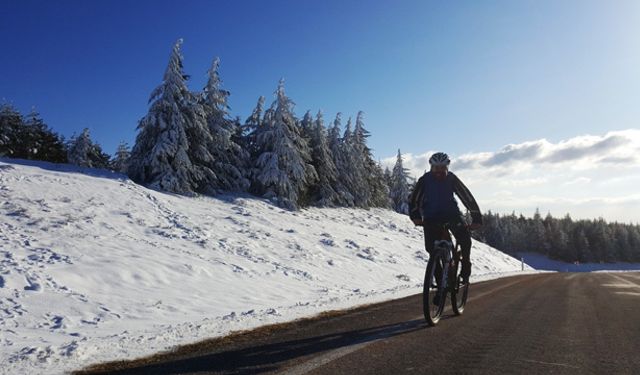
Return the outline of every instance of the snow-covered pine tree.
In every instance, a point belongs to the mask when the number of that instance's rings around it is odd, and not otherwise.
[[[26,118],[22,118],[22,123],[15,129],[14,136],[12,157],[24,159],[35,159],[40,149],[40,135],[34,119],[38,116],[34,108],[32,111]]]
[[[293,102],[286,96],[284,88],[284,80],[280,80],[276,93],[276,99],[265,115],[263,127],[259,133],[256,140],[259,156],[255,162],[254,175],[256,181],[260,184],[262,195],[268,198],[275,198],[280,205],[291,209],[295,209],[300,206],[308,184],[317,178],[315,170],[311,164],[311,157],[309,153],[304,154],[303,140],[296,125],[296,121],[293,111]]]
[[[231,136],[232,141],[239,145],[245,152],[247,155],[247,149],[245,146],[244,127],[242,124],[240,116],[236,116],[233,121],[232,128],[232,138]]]
[[[237,145],[236,156],[237,154],[237,163],[236,167],[241,171],[244,181],[244,183],[241,189],[247,192],[250,187],[250,179],[251,159],[248,147],[246,143],[247,139],[244,133],[245,128],[242,124],[240,116],[236,116],[231,125],[231,143]]]
[[[357,133],[352,130],[352,119],[349,117],[342,140],[342,154],[345,159],[343,162],[344,172],[341,172],[344,182],[354,199],[354,204],[356,207],[369,208],[370,200],[371,196],[369,182],[366,173],[366,167],[362,149],[359,142]]]
[[[241,146],[234,141],[236,130],[234,121],[228,118],[229,110],[227,100],[230,93],[221,88],[221,80],[218,73],[220,61],[216,56],[208,73],[208,80],[201,97],[201,104],[203,108],[211,137],[208,149],[212,158],[211,168],[214,174],[214,178],[211,187],[216,191],[242,191],[248,188],[249,182],[246,177],[247,171],[243,170],[244,162],[248,157]]]
[[[93,168],[109,168],[110,164],[110,160],[111,158],[109,154],[103,151],[101,145],[95,142],[91,141],[91,146],[90,151],[88,156],[90,161]]]
[[[388,188],[391,189],[392,180],[391,177],[391,171],[387,165],[384,170],[384,176],[385,182]]]
[[[302,189],[299,195],[298,202],[299,206],[306,206],[310,205],[312,200],[310,192],[313,186],[315,186],[318,181],[318,175],[312,163],[312,149],[310,145],[310,138],[303,134],[304,133],[296,121],[294,128],[296,135],[294,138],[294,143],[295,147],[298,151],[298,153],[304,162],[305,172],[304,170],[305,180]]]
[[[391,177],[390,197],[392,202],[392,208],[399,213],[408,214],[408,197],[410,193],[409,180],[409,172],[403,165],[402,156],[400,150],[398,150],[397,159]]]
[[[247,142],[250,146],[249,150],[250,156],[250,164],[249,173],[251,184],[249,192],[262,197],[266,192],[266,188],[258,178],[262,171],[258,166],[258,160],[264,151],[266,146],[260,142],[264,133],[271,130],[271,126],[278,101],[274,101],[269,108],[265,109],[262,118],[247,137]],[[258,110],[264,102],[264,100],[260,101],[264,97],[260,96],[258,106],[254,111]]]
[[[243,147],[247,152],[251,164],[256,160],[259,155],[258,152],[257,143],[256,139],[261,129],[263,122],[262,116],[263,116],[265,97],[260,95],[257,104],[252,113],[246,120],[242,128],[243,142]]]
[[[371,190],[370,206],[386,208],[390,207],[391,203],[389,196],[389,188],[384,179],[384,172],[380,163],[372,159],[369,160],[367,170],[371,171],[368,176],[369,183]]]
[[[212,173],[207,164],[210,162],[206,146],[210,141],[210,134],[206,131],[206,124],[203,114],[186,85],[187,76],[183,72],[183,58],[181,54],[181,38],[174,45],[162,82],[151,94],[149,111],[139,122],[136,142],[132,150],[128,173],[133,180],[163,190],[180,193],[190,193],[205,188],[212,177]],[[190,150],[190,140],[199,140],[195,150]],[[198,155],[197,163],[192,162],[190,155]]]
[[[337,172],[337,180],[334,186],[334,189],[338,195],[336,203],[338,206],[349,207],[354,206],[354,198],[350,188],[354,184],[352,174],[349,172],[350,164],[349,158],[345,150],[341,136],[341,124],[342,114],[338,112],[329,133],[328,139],[329,147]]]
[[[212,141],[212,135],[208,126],[205,109],[200,98],[201,94],[196,92],[189,92],[185,98],[183,103],[184,107],[183,112],[189,121],[184,128],[188,146],[187,151],[187,156],[192,166],[192,190],[197,192],[206,193],[215,193],[213,186],[216,179],[216,175],[213,169],[214,158],[209,148]]]
[[[388,186],[384,183],[384,173],[379,163],[377,163],[373,157],[372,151],[367,145],[367,139],[370,135],[364,126],[364,111],[359,111],[357,115],[353,138],[354,149],[358,155],[359,162],[362,167],[362,174],[360,178],[364,181],[363,186],[367,187],[361,192],[361,199],[365,200],[365,206],[382,207],[390,207]]]
[[[0,156],[6,156],[13,157],[16,149],[18,133],[24,124],[22,115],[11,105],[7,103],[3,103],[0,107]]]
[[[34,108],[29,115],[27,115],[25,122],[25,128],[29,129],[30,136],[28,141],[29,145],[28,149],[31,150],[29,158],[57,163],[67,163],[67,151],[64,143],[64,139],[48,127],[37,111]]]
[[[305,113],[305,114],[303,118],[300,122],[301,132],[302,137],[309,141],[313,138],[313,134],[315,131],[314,121],[312,116],[309,110]]]
[[[69,142],[68,147],[68,163],[83,167],[93,167],[92,160],[90,159],[90,155],[93,151],[93,144],[90,138],[89,128],[84,128],[82,132],[79,136],[73,136]]]
[[[327,134],[324,124],[322,111],[318,111],[313,129],[311,141],[312,155],[312,163],[318,175],[318,182],[312,186],[311,191],[312,203],[321,207],[333,206],[339,203],[339,197],[334,188],[337,182],[338,173],[332,157],[331,152],[327,138]]]
[[[127,143],[122,140],[119,144],[114,156],[114,157],[110,163],[110,168],[114,171],[120,173],[126,173],[129,164],[130,152],[129,147]]]

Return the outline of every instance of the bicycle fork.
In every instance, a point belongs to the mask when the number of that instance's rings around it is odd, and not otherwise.
[[[448,276],[453,264],[452,259],[452,254],[451,249],[452,245],[448,241],[442,240],[440,241],[435,241],[434,248],[438,251],[442,253],[442,257],[443,261],[441,274],[440,277],[441,286],[441,290],[445,291],[444,293],[446,296],[446,290],[448,286]]]

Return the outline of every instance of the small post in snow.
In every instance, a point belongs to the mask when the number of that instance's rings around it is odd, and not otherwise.
[[[525,258],[521,257],[521,270],[524,271],[524,259]]]

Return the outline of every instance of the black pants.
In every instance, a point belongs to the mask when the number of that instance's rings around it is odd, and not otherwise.
[[[468,277],[471,273],[470,251],[471,249],[471,236],[469,231],[463,223],[462,220],[458,221],[457,220],[449,226],[457,242],[461,246],[462,258],[462,266],[461,273],[463,277]],[[434,241],[442,238],[442,223],[432,222],[425,222],[423,225],[426,251],[431,255],[434,249]],[[441,270],[436,270],[438,275]]]

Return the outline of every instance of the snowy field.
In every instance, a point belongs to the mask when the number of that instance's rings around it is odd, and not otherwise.
[[[524,259],[524,262],[530,266],[538,270],[544,270],[564,272],[583,272],[606,271],[640,271],[640,263],[625,263],[621,262],[611,263],[586,263],[574,264],[550,259],[542,254],[522,252],[518,254],[518,257]]]
[[[308,209],[298,212],[285,211],[261,200],[248,197],[190,198],[152,191],[133,183],[125,177],[111,172],[38,162],[0,159],[0,373],[61,373],[101,361],[137,357],[195,341],[261,325],[313,315],[322,311],[344,308],[401,297],[419,292],[426,262],[421,230],[411,224],[407,217],[382,209]],[[478,242],[471,251],[475,270],[471,281],[500,277],[520,270],[521,262]]]

